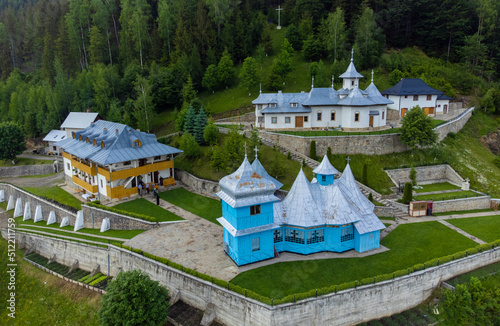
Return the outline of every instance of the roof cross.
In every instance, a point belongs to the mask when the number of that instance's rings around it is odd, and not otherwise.
[[[351,62],[353,62],[353,56],[354,50],[352,47],[351,56]]]
[[[245,157],[247,157],[247,147],[246,140],[244,144],[245,152]]]
[[[373,84],[373,80],[374,72],[372,68],[371,74],[372,76],[371,81]]]
[[[312,75],[312,86],[310,87],[314,88],[314,75]]]
[[[258,156],[257,156],[259,149],[257,148],[257,144],[255,147],[255,157],[257,160]]]
[[[332,75],[332,88],[334,88],[334,75]]]
[[[347,161],[347,163],[348,165],[350,160],[352,160],[348,157],[346,159]]]

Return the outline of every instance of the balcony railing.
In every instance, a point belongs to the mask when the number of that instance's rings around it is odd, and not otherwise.
[[[134,187],[125,189],[124,186],[114,187],[111,189],[108,185],[107,188],[107,193],[108,197],[122,199],[120,198],[126,197],[130,197],[130,195],[139,193],[137,187]]]
[[[75,175],[73,175],[72,179],[73,183],[74,183],[81,187],[87,191],[91,193],[97,193],[98,189],[98,186],[96,185],[92,185],[79,178]]]
[[[98,175],[97,174],[97,168],[96,166],[90,167],[89,165],[79,162],[75,160],[71,160],[71,165],[75,168],[92,176]]]
[[[143,175],[147,173],[152,172],[164,170],[169,168],[173,168],[173,161],[163,161],[158,163],[147,164],[136,168],[132,168],[118,171],[111,172],[111,176],[108,170],[100,167],[98,169],[98,173],[104,176],[108,180],[112,181],[120,179],[125,179],[129,177],[134,176]]]

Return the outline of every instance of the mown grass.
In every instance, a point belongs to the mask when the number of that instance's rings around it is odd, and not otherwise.
[[[129,212],[150,216],[156,218],[160,222],[183,220],[184,219],[180,217],[159,206],[154,204],[143,198],[138,198],[131,201],[126,202],[113,206],[114,208]]]
[[[57,201],[59,203],[70,206],[80,211],[82,202],[80,201],[72,195],[57,186],[53,187],[24,187],[25,190],[35,195]]]
[[[469,218],[455,219],[450,219],[446,221],[451,224],[476,237],[486,242],[491,242],[500,239],[500,215],[492,215],[494,216],[473,217]]]
[[[216,220],[218,218],[222,216],[222,207],[219,200],[208,198],[207,197],[192,193],[183,188],[178,188],[176,189],[170,190],[159,194],[162,199],[172,204],[180,207],[215,224],[220,225]]]
[[[279,263],[254,269],[240,274],[230,281],[233,283],[261,294],[276,299],[292,294],[305,292],[309,290],[361,279],[408,268],[418,263],[422,263],[431,259],[455,253],[476,246],[475,242],[443,225],[438,222],[422,222],[424,223],[406,224],[400,225],[381,241],[381,244],[389,248],[389,251],[362,258],[348,258],[302,261]]]
[[[473,197],[482,196],[481,194],[478,194],[472,191],[460,191],[456,192],[452,192],[439,194],[433,194],[416,196],[412,199],[417,201],[422,200],[434,200],[432,201],[448,200]]]
[[[66,232],[63,231],[73,231],[75,226],[69,226],[61,227],[56,223],[47,226],[46,221],[35,222],[32,218],[23,222],[22,217],[15,217],[16,223],[19,227],[31,226],[35,226],[42,231],[46,232],[50,232],[54,231],[59,232],[64,232],[64,235],[79,237],[80,235],[85,236],[85,234],[92,235],[96,235],[108,237],[112,237],[124,239],[130,239],[145,231],[146,230],[109,230],[104,232],[100,232],[100,229],[95,229],[85,228],[78,230],[76,233]],[[59,230],[51,230],[56,227]]]
[[[433,215],[437,216],[456,215],[474,213],[488,212],[492,212],[495,210],[491,209],[476,209],[476,210],[458,211],[453,211],[437,213],[433,213]]]
[[[12,166],[29,165],[48,164],[52,164],[54,160],[45,160],[39,159],[23,158],[19,157],[14,160],[15,161],[15,165],[13,165],[11,160],[0,160],[0,167],[8,167]]]
[[[101,295],[96,292],[88,290],[49,274],[35,267],[22,259],[23,252],[18,250],[16,254],[17,265],[16,272],[16,319],[8,317],[9,310],[5,309],[9,291],[7,287],[9,274],[7,274],[7,255],[3,254],[0,258],[0,283],[5,286],[0,286],[0,297],[2,298],[0,318],[0,324],[7,325],[101,325],[97,313],[100,307]],[[0,252],[7,253],[7,243],[4,239],[0,239]]]
[[[459,284],[468,283],[470,282],[471,277],[482,278],[489,276],[493,274],[498,274],[500,271],[500,262],[498,262],[483,267],[470,272],[459,276],[447,281],[450,285],[455,286]]]
[[[414,191],[418,193],[431,192],[439,191],[452,190],[460,189],[460,187],[451,184],[447,182],[443,182],[445,183],[438,183],[423,185],[417,185],[423,189],[414,189]]]

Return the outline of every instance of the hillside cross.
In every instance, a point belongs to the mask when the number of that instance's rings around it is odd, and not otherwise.
[[[279,9],[275,9],[278,11],[278,24],[277,29],[281,29],[280,20],[280,11],[283,10],[280,6],[280,4],[278,8]]]

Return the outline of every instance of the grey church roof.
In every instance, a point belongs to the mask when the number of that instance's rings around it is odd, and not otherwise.
[[[379,104],[393,104],[394,102],[383,96],[375,85],[372,79],[372,81],[369,86],[365,89],[365,91],[368,95],[368,99],[369,99]]]
[[[418,78],[402,78],[397,84],[390,88],[383,91],[382,94],[385,95],[400,95],[398,96],[407,95],[442,95],[443,93],[431,87],[425,83],[422,79]]]
[[[331,105],[337,104],[339,97],[335,89],[331,88],[312,88],[308,95],[307,99],[301,104],[308,106]]]
[[[257,157],[256,157],[254,161],[251,163],[252,167],[256,173],[268,179],[270,179],[275,185],[277,190],[283,186],[283,184],[274,178],[269,175],[260,162]]]
[[[351,91],[347,96],[339,100],[338,103],[339,105],[354,106],[368,106],[380,104],[380,103],[375,102],[370,99],[366,97],[360,92],[359,88],[355,87]]]
[[[267,107],[260,112],[265,113],[283,113],[287,112],[294,113],[308,113],[312,110],[303,106],[302,104],[308,96],[308,93],[303,92],[299,93],[283,93],[279,90],[278,93],[273,94],[265,93],[261,93],[258,98],[251,102],[254,104],[276,104],[276,107]],[[297,103],[297,107],[292,107],[290,103]]]
[[[227,203],[232,207],[240,207],[280,200],[274,194],[276,186],[272,180],[257,173],[249,162],[245,155],[245,159],[238,169],[233,173],[221,179],[219,183],[221,190],[216,195]]]
[[[325,175],[334,175],[338,173],[338,170],[334,168],[332,164],[330,162],[326,154],[325,154],[322,161],[319,166],[314,169],[313,172],[313,173]]]
[[[61,128],[67,128],[82,129],[88,127],[91,123],[96,121],[97,118],[98,120],[99,115],[98,113],[92,112],[70,112],[63,123],[62,122]]]
[[[352,58],[351,61],[346,71],[341,75],[340,74],[340,78],[364,78],[362,77],[364,76],[359,73],[357,71],[354,65],[353,60]]]
[[[126,125],[102,120],[98,120],[86,128],[75,132],[75,138],[68,138],[55,144],[61,147],[67,152],[80,158],[89,160],[101,165],[106,165],[156,156],[182,153],[184,151],[157,142],[155,135],[135,130]],[[133,146],[134,140],[140,140],[141,146]],[[92,145],[95,139],[97,145]],[[105,147],[100,146],[102,141]],[[79,139],[81,135],[82,140]]]

